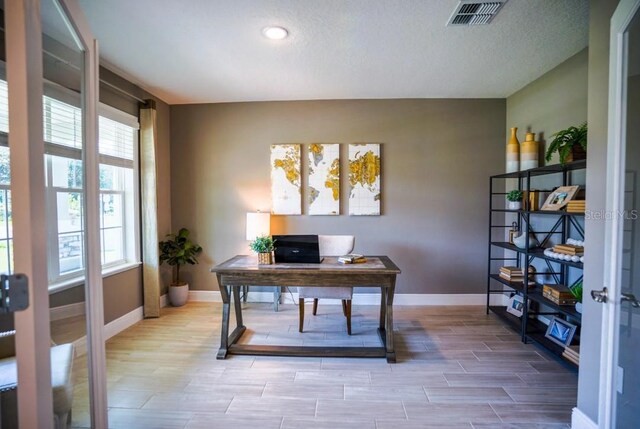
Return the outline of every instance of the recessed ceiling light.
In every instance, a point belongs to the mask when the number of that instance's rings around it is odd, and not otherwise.
[[[280,40],[285,38],[288,36],[288,32],[285,28],[277,26],[272,26],[266,27],[262,30],[263,35],[269,39],[276,40]]]

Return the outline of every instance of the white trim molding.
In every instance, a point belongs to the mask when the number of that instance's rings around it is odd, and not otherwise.
[[[169,306],[168,293],[166,293],[160,296],[160,307],[163,308]]]
[[[85,313],[85,302],[79,302],[66,305],[50,308],[50,319],[52,322],[68,318],[84,315]]]
[[[598,425],[593,421],[589,417],[576,407],[572,411],[572,416],[571,429],[598,429]]]

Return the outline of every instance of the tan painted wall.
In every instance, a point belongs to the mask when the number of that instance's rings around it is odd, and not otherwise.
[[[547,139],[552,140],[551,135],[572,125],[578,125],[587,120],[588,49],[586,48],[552,70],[513,94],[507,98],[506,127],[518,127],[518,138],[522,143],[526,132],[535,132],[537,140],[544,145]],[[555,164],[559,163],[556,154],[549,164]]]
[[[358,100],[242,103],[171,106],[172,229],[189,227],[204,249],[199,265],[185,270],[193,289],[216,290],[218,285],[208,269],[236,254],[249,254],[245,234],[245,212],[270,209],[270,188],[269,147],[271,143],[356,142],[382,142],[382,185],[383,215],[374,217],[282,216],[272,216],[272,233],[356,234],[356,252],[371,254],[388,254],[404,270],[398,281],[399,293],[484,293],[486,284],[488,176],[504,170],[505,100],[434,100],[417,99],[413,100]],[[342,213],[347,211],[347,176],[342,174]],[[342,145],[344,173],[347,145]]]

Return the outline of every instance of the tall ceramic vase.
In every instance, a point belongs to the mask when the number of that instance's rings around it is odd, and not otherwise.
[[[539,152],[538,143],[535,139],[535,133],[526,133],[525,140],[522,144],[520,150],[520,166],[522,170],[525,170],[533,168],[537,168],[539,165]]]
[[[507,144],[506,153],[506,169],[507,173],[519,171],[520,163],[520,157],[519,153],[520,149],[520,145],[516,135],[517,131],[516,127],[511,128],[511,136]]]

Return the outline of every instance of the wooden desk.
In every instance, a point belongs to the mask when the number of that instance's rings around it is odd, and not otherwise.
[[[391,363],[396,361],[393,333],[393,302],[396,277],[402,271],[386,256],[367,256],[368,262],[360,264],[339,264],[336,257],[324,257],[322,264],[284,264],[258,265],[256,256],[238,255],[212,268],[211,272],[216,274],[223,303],[220,350],[217,355],[217,359],[225,359],[228,354],[259,355],[332,357],[384,357]],[[306,286],[323,287],[342,286],[365,287],[379,287],[381,291],[380,322],[378,332],[382,343],[382,347],[333,347],[254,345],[236,344],[246,329],[243,323],[240,290],[244,285],[271,286]],[[229,323],[231,302],[232,293],[237,326],[229,336]]]

